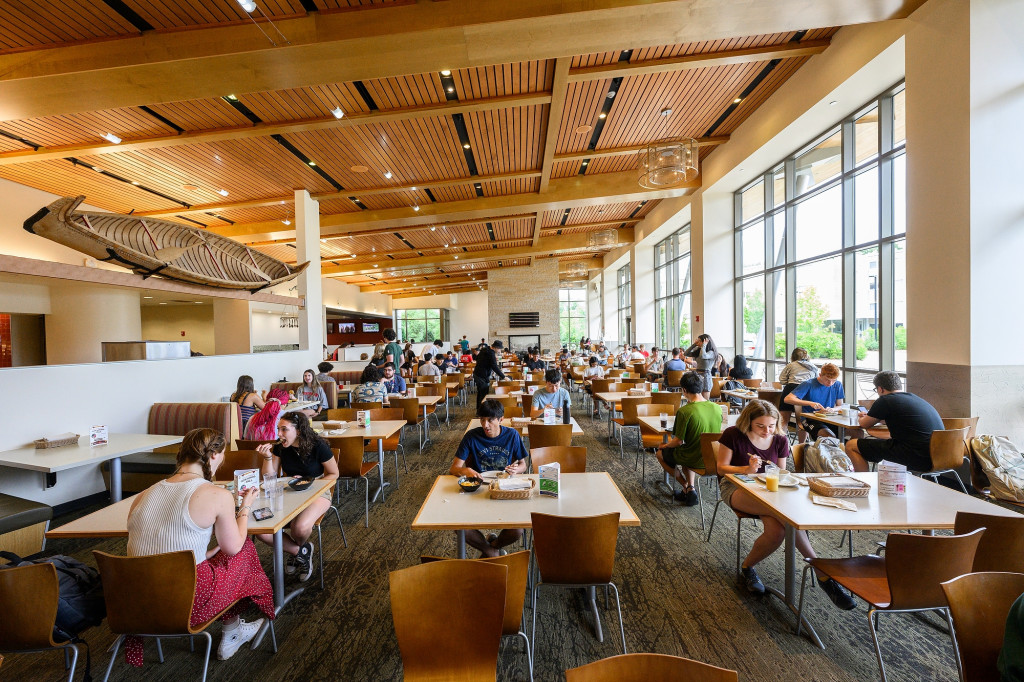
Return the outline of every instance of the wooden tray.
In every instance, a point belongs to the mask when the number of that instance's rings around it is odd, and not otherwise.
[[[839,498],[850,497],[866,497],[870,491],[871,485],[842,474],[825,474],[820,476],[807,476],[807,480],[810,488],[815,493],[829,497],[835,497]],[[848,480],[855,480],[859,485],[855,487],[850,487],[844,486],[840,487],[831,485],[828,479],[836,479],[841,478]]]
[[[489,493],[491,499],[529,499],[537,487],[537,480],[530,479],[530,488],[521,490],[500,490],[498,487],[498,480],[492,481],[489,485]]]
[[[51,440],[44,438],[33,441],[35,449],[47,449],[68,446],[77,445],[80,437],[81,436],[77,434],[72,437],[68,437],[63,439]]]

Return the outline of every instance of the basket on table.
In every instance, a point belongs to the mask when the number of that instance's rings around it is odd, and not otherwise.
[[[537,486],[536,480],[532,479],[526,479],[530,481],[530,487],[516,490],[503,490],[499,488],[499,480],[491,481],[489,485],[489,494],[491,499],[529,499],[532,495]]]
[[[807,476],[809,488],[815,493],[829,497],[845,498],[852,497],[866,497],[870,490],[870,485],[864,482],[842,474],[827,474],[819,476]],[[844,485],[835,485],[841,481]]]
[[[53,439],[43,438],[33,441],[35,449],[46,449],[69,446],[77,445],[80,437],[80,434],[68,434],[64,436],[58,437]]]

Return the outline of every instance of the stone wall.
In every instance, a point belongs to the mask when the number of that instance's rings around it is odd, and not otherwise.
[[[558,296],[559,280],[557,259],[536,259],[530,267],[495,268],[488,270],[488,341],[500,339],[508,346],[510,335],[540,334],[542,349],[555,349],[559,347],[559,311]],[[509,314],[513,312],[538,312],[540,316],[540,327],[513,329],[509,327]]]

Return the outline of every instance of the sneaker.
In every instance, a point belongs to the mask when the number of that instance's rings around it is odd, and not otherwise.
[[[222,637],[218,646],[217,654],[218,660],[226,660],[232,657],[240,647],[254,638],[264,623],[264,619],[261,618],[253,622],[247,622],[239,618],[235,626],[229,630],[225,629],[222,634]]]
[[[297,569],[295,561],[296,557],[292,555],[286,553],[285,560],[284,571],[286,575],[293,575]]]
[[[751,567],[752,568],[743,568],[741,569],[743,581],[748,592],[755,595],[763,595],[765,592],[765,588],[755,569]]]
[[[494,542],[498,539],[498,534],[494,533],[491,533],[486,536],[486,542],[491,545],[493,546]]]
[[[311,577],[313,570],[313,566],[314,546],[309,541],[300,547],[299,552],[295,557],[296,571],[301,582],[305,582]]]
[[[692,488],[686,492],[682,501],[684,505],[690,507],[699,505],[699,499],[695,490]]]
[[[819,579],[818,582],[819,586],[836,606],[843,610],[851,610],[855,608],[856,604],[854,600],[846,590],[833,579],[828,579],[823,581]]]
[[[681,489],[673,493],[673,499],[678,502],[684,502],[686,498],[686,494],[685,489]]]

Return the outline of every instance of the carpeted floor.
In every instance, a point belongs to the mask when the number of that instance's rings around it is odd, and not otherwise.
[[[675,654],[738,670],[741,680],[877,680],[877,668],[864,606],[846,613],[835,609],[820,590],[808,590],[807,614],[828,648],[822,651],[805,638],[793,635],[794,618],[778,599],[750,599],[735,580],[735,517],[723,504],[709,544],[702,539],[699,509],[673,503],[653,458],[649,456],[645,487],[630,455],[621,463],[617,446],[605,444],[606,424],[581,417],[586,434],[573,442],[588,447],[588,469],[609,471],[642,521],[642,527],[620,530],[615,576],[621,595],[629,651]],[[421,554],[455,556],[453,532],[412,532],[409,526],[436,475],[446,472],[474,405],[471,395],[469,407],[453,407],[450,428],[431,431],[435,442],[420,456],[413,439],[400,487],[389,486],[386,503],[371,505],[369,529],[363,526],[363,493],[345,495],[341,509],[349,546],[343,549],[338,528],[325,522],[325,591],[310,579],[305,592],[291,602],[276,624],[280,651],[272,654],[268,637],[259,650],[242,649],[228,662],[211,661],[210,680],[400,680],[402,668],[390,612],[387,572],[417,564]],[[606,641],[598,643],[581,591],[548,591],[538,613],[536,680],[564,680],[564,670],[621,653],[614,604],[602,613]],[[914,616],[895,615],[882,619],[881,638],[890,681],[957,680],[949,637]],[[202,657],[189,653],[187,640],[166,640],[164,646],[166,663],[158,664],[154,643],[146,642],[146,665],[141,672],[127,668],[120,655],[111,679],[198,680]],[[9,655],[0,672],[0,679],[51,680],[62,679],[61,654]],[[47,553],[67,553],[92,563],[92,549],[124,553],[125,543],[120,540],[50,541]],[[501,650],[498,680],[528,680],[527,664],[521,641],[509,639]],[[102,678],[113,636],[104,625],[84,633],[92,649],[94,677]],[[784,561],[781,550],[758,566],[764,582],[781,588]],[[824,532],[811,536],[816,550],[823,556],[845,556],[838,533]],[[856,553],[870,552],[883,533],[859,533],[855,538]],[[745,553],[757,533],[748,521],[742,538]],[[269,547],[259,547],[264,566],[271,567]],[[384,467],[388,481],[394,479],[393,458]],[[466,632],[466,646],[472,646],[473,632]],[[705,503],[708,521],[713,504]]]

